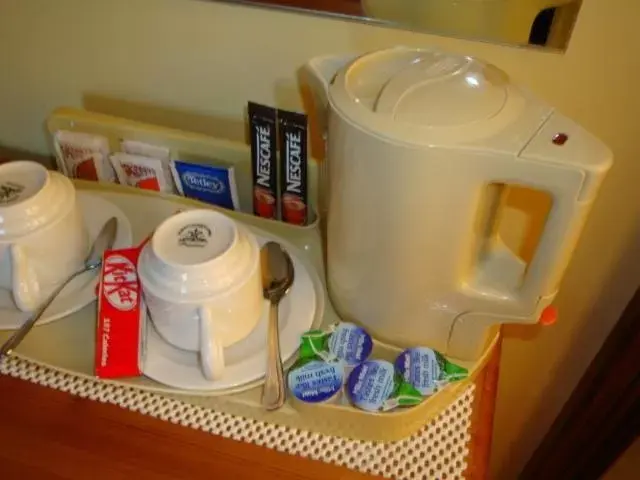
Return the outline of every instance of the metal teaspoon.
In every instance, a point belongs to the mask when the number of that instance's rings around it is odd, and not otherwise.
[[[294,267],[290,256],[278,243],[269,242],[261,248],[261,265],[264,297],[270,302],[268,332],[268,349],[266,375],[262,395],[262,404],[268,410],[277,410],[284,404],[286,397],[285,384],[279,339],[278,311],[279,303],[289,290],[294,280]]]
[[[94,242],[82,268],[74,273],[65,280],[61,285],[57,287],[36,311],[31,318],[24,323],[0,348],[0,359],[11,354],[14,349],[18,346],[51,304],[53,301],[72,280],[83,273],[94,270],[100,267],[102,263],[103,252],[112,248],[116,238],[117,232],[117,219],[113,216],[105,224],[100,231]]]

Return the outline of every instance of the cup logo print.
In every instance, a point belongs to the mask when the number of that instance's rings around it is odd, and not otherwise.
[[[14,182],[8,181],[0,184],[0,204],[8,204],[13,202],[19,198],[21,193],[25,188],[23,185]]]
[[[179,230],[178,235],[178,243],[180,246],[191,247],[205,247],[208,243],[209,239],[212,234],[211,229],[207,226],[203,224],[189,224]]]
[[[107,258],[104,267],[102,282],[103,282],[103,291],[109,303],[118,310],[123,311],[133,310],[137,306],[139,293],[136,268],[132,261],[121,255],[115,255]]]

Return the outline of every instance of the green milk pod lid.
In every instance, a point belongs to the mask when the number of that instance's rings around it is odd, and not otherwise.
[[[362,328],[354,324],[345,322],[342,322],[334,327],[329,337],[327,346],[331,354],[348,365],[351,366],[357,365],[368,359],[371,354],[373,347],[373,342],[371,336]]]
[[[321,359],[327,361],[331,360],[329,353],[328,346],[329,333],[317,329],[305,332],[301,335],[299,353],[299,359]]]
[[[431,395],[443,386],[449,383],[467,378],[468,374],[468,370],[453,363],[448,361],[443,355],[431,349],[424,347],[417,347],[405,350],[398,356],[395,362],[395,367],[405,381],[414,386],[421,394],[426,396]]]
[[[367,411],[375,412],[388,411],[398,407],[412,406],[421,403],[424,398],[417,389],[402,379],[391,363],[383,360],[368,360],[356,366],[349,376],[346,387],[350,399],[354,406]]]
[[[339,363],[328,363],[321,360],[309,359],[300,359],[289,371],[287,380],[289,389],[295,398],[304,402],[313,403],[323,403],[331,400],[340,393],[343,383],[343,366]]]
[[[353,366],[363,362],[370,356],[373,348],[373,342],[371,336],[362,328],[354,324],[346,322],[340,322],[330,327],[328,331],[312,330],[306,332],[301,335],[299,358],[319,358],[328,362],[339,360],[343,362],[348,366]]]

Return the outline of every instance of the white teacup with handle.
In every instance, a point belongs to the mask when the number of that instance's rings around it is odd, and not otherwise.
[[[259,247],[255,238],[248,230],[225,215],[212,210],[198,209],[181,212],[165,220],[156,230],[141,254],[138,264],[139,275],[146,303],[153,323],[164,340],[181,349],[200,352],[201,368],[204,376],[211,381],[221,378],[225,368],[224,349],[248,336],[257,324],[262,314],[264,301],[262,293]]]
[[[57,172],[49,171],[38,163],[30,161],[13,161],[0,166],[0,288],[11,292],[16,307],[23,311],[34,311],[62,281],[82,267],[89,248],[88,233],[77,201],[74,187],[70,180]]]

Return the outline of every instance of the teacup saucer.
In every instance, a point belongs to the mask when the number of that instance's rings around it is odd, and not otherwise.
[[[126,216],[120,209],[110,202],[98,196],[85,192],[77,191],[77,197],[89,234],[91,244],[104,224],[110,217],[116,217],[118,221],[118,230],[114,248],[125,248],[131,246],[132,240],[132,233],[131,226]],[[73,280],[53,302],[39,321],[37,325],[42,325],[64,317],[79,310],[96,299],[96,286],[98,282],[98,274],[92,272],[80,276]],[[9,291],[0,290],[0,330],[17,329],[30,317],[30,313],[22,312],[16,308]]]
[[[206,380],[201,371],[197,352],[182,350],[166,342],[155,329],[151,320],[147,323],[146,351],[143,369],[144,375],[158,382],[178,389],[207,391],[207,393],[237,391],[252,387],[255,382],[263,378],[266,370],[266,358],[268,314],[268,304],[265,299],[261,320],[248,337],[225,349],[225,370],[222,378],[215,381]],[[322,315],[323,303],[317,291],[320,283],[315,272],[309,270],[305,264],[296,256],[293,248],[285,245],[293,260],[295,273],[294,282],[289,292],[281,302],[279,318],[281,353],[284,363],[297,353],[301,333],[310,329],[317,315]],[[260,246],[270,239],[258,236]]]

